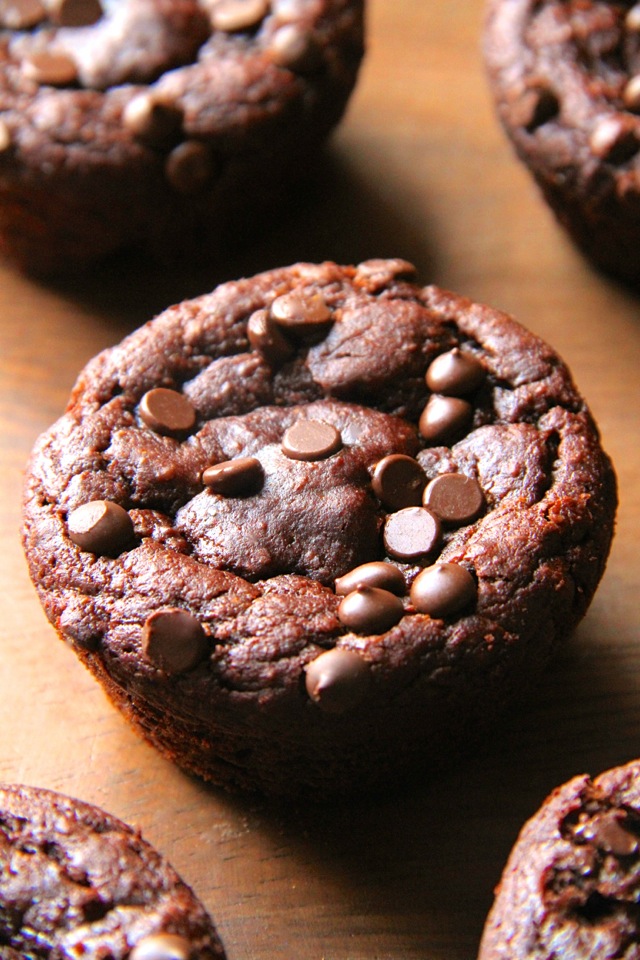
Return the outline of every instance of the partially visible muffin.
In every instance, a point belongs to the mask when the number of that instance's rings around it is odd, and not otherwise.
[[[532,173],[546,200],[578,246],[595,264],[617,277],[636,283],[640,280],[640,4],[587,0],[488,0],[484,47],[491,87],[501,122],[518,155]]]
[[[224,952],[210,918],[189,887],[178,876],[170,865],[132,828],[98,808],[48,790],[19,785],[0,785],[0,954],[4,957],[34,957],[69,958],[108,957],[112,960],[224,960]]]
[[[341,116],[354,85],[363,52],[363,0],[19,0],[0,4],[0,251],[28,270],[45,273],[73,270],[122,247],[139,246],[164,260],[185,259],[213,260],[224,244],[251,234],[262,215],[277,216],[278,205]]]
[[[640,887],[640,762],[636,760],[592,779],[587,775],[575,777],[554,792],[523,828],[506,865],[482,939],[479,960],[549,960],[556,957],[566,960],[609,960],[616,957],[635,960],[640,956],[640,916],[638,910],[638,891]]]

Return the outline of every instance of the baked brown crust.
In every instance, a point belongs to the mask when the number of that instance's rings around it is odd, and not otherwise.
[[[505,705],[527,688],[584,613],[602,574],[612,536],[616,499],[615,479],[592,419],[564,364],[551,349],[504,314],[434,287],[421,288],[405,278],[413,269],[403,261],[368,261],[356,267],[300,264],[220,286],[211,294],[174,306],[90,363],[79,377],[66,414],[37,442],[26,478],[24,540],[31,575],[50,621],[144,736],[184,767],[229,788],[321,796],[396,783],[400,774],[428,773],[490,725]],[[385,550],[388,517],[399,515],[374,493],[373,475],[380,460],[395,453],[418,462],[426,482],[442,474],[464,474],[483,491],[482,514],[451,524],[442,519],[435,549],[409,560]],[[468,397],[473,419],[465,435],[448,445],[425,441],[417,427],[431,392],[424,379],[435,358],[461,355],[481,368],[482,380]],[[394,596],[364,593],[347,618],[333,583],[361,563],[384,560],[402,571],[404,615],[393,626],[372,630],[370,616],[393,620]],[[150,428],[140,416],[144,394],[159,386],[175,389],[195,407],[196,423],[188,436],[166,436]],[[324,650],[356,651],[367,667],[368,684],[347,680],[331,658],[333,693],[352,682],[360,698],[326,705],[308,673]],[[124,540],[92,548],[74,541],[78,507],[97,501],[116,503],[130,526]],[[422,610],[428,590],[412,586],[425,566],[446,562],[463,569],[463,608],[431,616]],[[144,645],[162,646],[163,633],[153,616],[158,609],[188,611],[186,640],[197,662],[188,669],[152,658]],[[287,455],[280,443],[293,423],[310,420],[326,424],[340,436],[342,447],[308,462]],[[231,496],[211,490],[202,479],[211,463],[258,460],[263,479],[254,487]],[[293,302],[306,305],[307,314],[327,315],[322,330],[309,323],[285,334],[277,358],[254,331]],[[199,622],[210,644],[203,658]]]
[[[637,958],[640,954],[640,923],[637,900],[640,877],[640,762],[635,761],[592,778],[586,775],[576,777],[552,793],[539,810],[523,828],[506,865],[483,936],[478,960],[545,960],[558,956],[572,960],[604,960],[611,957]]]
[[[490,83],[501,122],[520,159],[526,164],[559,220],[585,254],[602,269],[636,284],[640,278],[640,115],[640,25],[639,8],[631,3],[571,0],[488,0],[484,45]]]
[[[170,865],[134,830],[116,818],[95,807],[48,790],[19,785],[0,785],[0,955],[30,960],[43,957],[108,956],[115,960],[144,955],[179,960],[224,960],[224,953],[210,918],[189,887],[178,876]],[[159,948],[155,954],[143,953],[153,942]]]
[[[264,214],[276,217],[278,204],[340,118],[355,82],[363,51],[363,0],[273,0],[243,5],[258,10],[257,18],[242,29],[239,18],[219,15],[230,0],[103,0],[104,13],[94,24],[64,27],[45,19],[29,29],[4,29],[0,9],[0,251],[28,270],[45,274],[72,270],[126,246],[140,247],[163,260],[212,260],[222,247],[254,230]],[[67,79],[54,67],[71,63]]]

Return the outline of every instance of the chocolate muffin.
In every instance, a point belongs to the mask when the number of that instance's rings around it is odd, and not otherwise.
[[[552,794],[522,830],[507,863],[481,942],[479,960],[544,960],[558,956],[566,960],[606,960],[617,957],[635,960],[640,956],[640,917],[638,911],[638,889],[640,882],[640,761],[636,761],[609,771],[592,780],[588,775],[575,777]]]
[[[635,284],[640,280],[640,19],[640,4],[594,0],[488,0],[484,48],[498,115],[519,156],[528,167],[559,220],[585,254],[602,269]]]
[[[101,957],[124,960],[223,960],[224,952],[210,918],[189,887],[178,876],[170,865],[135,831],[116,818],[91,805],[46,790],[16,785],[0,785],[0,955],[8,960],[46,957],[57,958]]]
[[[352,267],[300,264],[222,285],[212,293],[173,307],[91,362],[78,379],[66,413],[36,444],[26,479],[24,540],[31,576],[52,624],[104,686],[110,698],[153,744],[186,769],[226,787],[317,797],[396,783],[403,774],[427,774],[474,738],[535,677],[584,613],[602,574],[611,539],[616,501],[615,479],[589,412],[557,354],[508,316],[445,291],[411,283],[412,266],[401,260],[371,260]]]
[[[272,216],[295,176],[305,171],[333,126],[339,121],[355,81],[363,50],[363,0],[12,0],[0,3],[0,251],[28,270],[41,273],[69,271],[124,247],[137,246],[163,260],[187,259],[212,260],[221,247],[253,231],[263,213]]]

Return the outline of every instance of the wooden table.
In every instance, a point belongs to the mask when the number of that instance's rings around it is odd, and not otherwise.
[[[156,274],[148,265],[114,263],[81,280],[43,284],[0,266],[1,461],[0,778],[45,786],[84,798],[138,825],[195,889],[216,919],[230,960],[469,960],[474,957],[494,886],[519,827],[554,786],[578,772],[596,772],[640,754],[640,653],[638,622],[640,583],[640,388],[640,300],[592,270],[571,247],[515,159],[494,119],[479,51],[481,0],[370,0],[368,57],[347,116],[332,143],[322,181],[299,211],[209,275]],[[220,280],[303,259],[327,258],[345,262],[389,254],[414,261],[422,278],[507,310],[555,346],[569,364],[602,429],[604,443],[617,465],[621,499],[617,536],[605,578],[585,621],[530,701],[509,718],[480,754],[431,785],[400,796],[329,809],[278,809],[263,801],[227,798],[184,776],[132,733],[45,620],[26,572],[19,540],[21,473],[35,437],[61,413],[76,374],[87,359],[172,302],[207,290]]]

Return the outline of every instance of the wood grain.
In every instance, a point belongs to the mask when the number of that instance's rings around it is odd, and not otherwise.
[[[397,960],[467,960],[474,957],[495,882],[520,825],[556,784],[579,772],[596,772],[640,754],[640,651],[638,623],[640,507],[640,304],[637,296],[595,273],[571,247],[513,156],[494,118],[480,56],[481,0],[370,0],[368,56],[350,109],[327,154],[320,178],[266,236],[250,239],[243,253],[205,274],[161,273],[146,264],[115,260],[87,277],[42,284],[0,265],[0,482],[0,588],[2,592],[0,698],[0,778],[45,786],[84,798],[139,826],[193,886],[215,917],[231,960]],[[34,438],[60,414],[77,372],[91,356],[174,301],[209,290],[220,280],[299,260],[332,259],[344,262],[385,255],[404,257],[416,263],[421,278],[507,310],[554,345],[569,364],[601,427],[604,443],[617,465],[621,500],[617,535],[605,579],[581,628],[530,700],[510,716],[480,754],[461,763],[437,783],[403,794],[335,808],[277,808],[264,801],[228,798],[184,776],[142,743],[107,703],[98,687],[48,627],[27,575],[19,540],[22,471]]]

